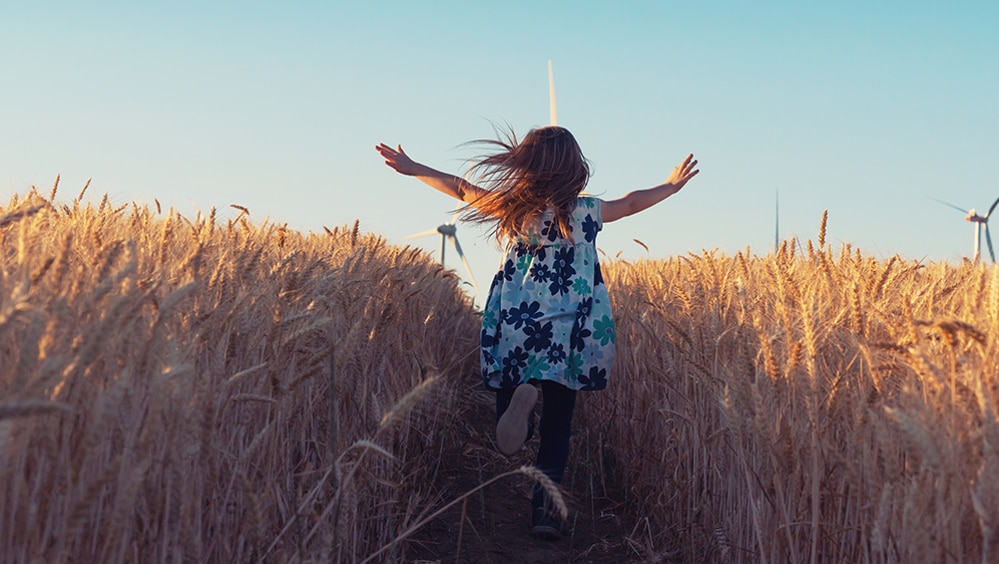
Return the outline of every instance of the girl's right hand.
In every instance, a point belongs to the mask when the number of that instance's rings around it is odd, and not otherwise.
[[[405,175],[414,176],[418,175],[423,167],[406,155],[400,144],[395,149],[383,143],[381,143],[375,147],[376,151],[385,159],[385,164],[400,173]]]

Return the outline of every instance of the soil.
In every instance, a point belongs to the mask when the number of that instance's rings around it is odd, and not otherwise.
[[[480,564],[547,563],[551,562],[622,563],[646,561],[640,542],[634,539],[634,526],[621,514],[621,496],[594,484],[593,473],[586,469],[590,462],[574,460],[575,453],[580,452],[578,422],[574,422],[573,448],[562,489],[569,508],[570,534],[556,541],[539,540],[530,535],[530,503],[533,481],[520,473],[506,477],[467,498],[430,523],[417,534],[408,545],[406,561],[423,563],[446,563],[469,562]],[[495,417],[494,395],[481,389],[469,393],[464,417],[459,418],[455,432],[457,445],[444,456],[437,486],[444,500],[455,499],[493,477],[533,463],[538,441],[536,435],[515,455],[508,457],[500,454],[494,443]]]

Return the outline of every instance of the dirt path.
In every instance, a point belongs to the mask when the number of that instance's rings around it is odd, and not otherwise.
[[[642,561],[638,547],[630,538],[633,527],[621,516],[616,502],[607,494],[597,494],[583,462],[575,454],[583,450],[575,442],[579,438],[576,432],[563,490],[567,497],[570,512],[568,521],[572,526],[572,534],[557,541],[544,541],[533,538],[529,533],[532,480],[522,475],[507,477],[468,498],[464,506],[460,504],[431,523],[417,535],[410,547],[409,558],[416,562],[492,564],[571,562],[614,563]],[[443,460],[438,486],[446,499],[453,499],[495,476],[533,463],[538,438],[533,438],[520,453],[508,458],[499,453],[493,442],[495,401],[491,393],[479,389],[470,393],[465,417],[460,419],[456,431],[459,444]]]

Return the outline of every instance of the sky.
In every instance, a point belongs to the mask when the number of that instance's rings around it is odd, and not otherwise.
[[[985,213],[999,192],[999,2],[800,2],[544,1],[221,2],[36,2],[0,3],[0,202],[37,186],[45,195],[60,174],[60,199],[70,202],[90,177],[89,198],[173,207],[187,216],[216,207],[223,218],[237,215],[231,204],[248,207],[252,217],[306,232],[355,222],[395,244],[416,245],[439,257],[439,238],[404,239],[450,220],[455,201],[384,166],[373,147],[378,143],[399,144],[416,160],[456,174],[476,152],[463,143],[493,136],[497,126],[521,133],[549,122],[548,61],[552,61],[559,123],[573,132],[594,170],[587,192],[608,199],[658,184],[687,153],[694,152],[702,172],[678,194],[639,214],[605,226],[597,244],[607,256],[633,260],[711,251],[764,255],[773,250],[779,193],[779,237],[816,240],[822,212],[829,212],[827,240],[837,248],[847,242],[871,256],[926,261],[959,261],[973,252],[973,226],[934,198]],[[492,278],[500,253],[479,226],[458,225],[458,236],[481,286]],[[466,277],[450,248],[444,262]]]

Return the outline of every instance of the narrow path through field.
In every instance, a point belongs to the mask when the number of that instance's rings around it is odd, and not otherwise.
[[[606,495],[594,492],[588,473],[572,468],[573,464],[586,464],[576,455],[583,450],[576,442],[579,437],[576,433],[564,490],[568,500],[572,533],[558,541],[541,541],[530,536],[530,496],[533,482],[523,474],[511,476],[485,488],[437,519],[416,535],[409,556],[419,562],[492,564],[567,562],[617,563],[641,561],[639,549],[630,538],[632,528],[620,513],[616,502]],[[494,400],[492,394],[481,389],[469,391],[456,431],[458,445],[444,456],[438,486],[448,500],[455,498],[493,477],[525,465],[532,465],[538,438],[533,438],[520,453],[508,458],[499,453],[494,444]]]

